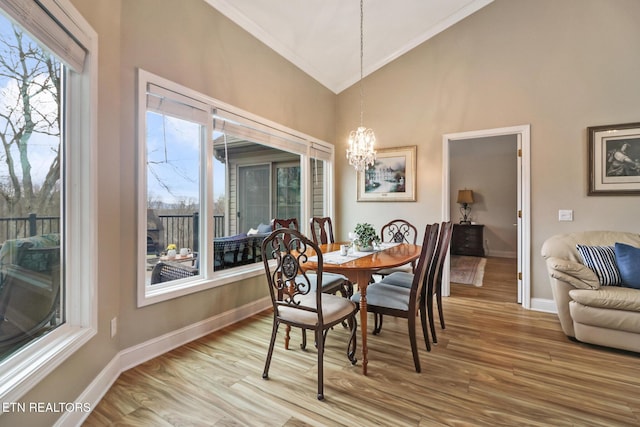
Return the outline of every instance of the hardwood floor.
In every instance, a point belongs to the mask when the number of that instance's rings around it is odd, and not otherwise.
[[[360,363],[353,367],[346,358],[347,331],[339,326],[329,333],[325,354],[325,401],[316,400],[316,353],[312,345],[304,352],[297,345],[301,334],[292,334],[291,350],[284,350],[281,338],[276,346],[268,381],[261,378],[271,327],[271,315],[266,312],[195,341],[123,373],[86,421],[85,426],[325,426],[329,425],[366,426],[640,426],[640,355],[607,349],[570,341],[562,332],[556,315],[523,310],[516,302],[515,266],[501,258],[488,258],[483,287],[455,285],[450,298],[444,298],[445,330],[438,329],[439,343],[428,353],[420,344],[423,372],[419,374],[414,371],[405,320],[386,317],[381,336],[369,336],[369,376],[362,376]]]
[[[482,287],[478,287],[470,285],[464,285],[452,283],[450,295],[455,297],[476,299],[483,302],[517,302],[517,260],[514,258],[509,258],[487,257],[487,262]]]

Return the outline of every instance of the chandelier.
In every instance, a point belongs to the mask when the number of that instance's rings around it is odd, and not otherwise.
[[[359,84],[360,90],[360,126],[354,131],[350,131],[348,142],[349,145],[346,154],[349,164],[353,166],[358,172],[364,171],[369,166],[374,164],[376,157],[376,153],[374,146],[376,138],[373,130],[363,126],[363,52],[364,48],[363,37],[363,0],[360,0],[360,80]]]

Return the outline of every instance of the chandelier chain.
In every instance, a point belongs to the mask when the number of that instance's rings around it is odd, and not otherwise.
[[[364,19],[363,8],[363,0],[360,0],[360,81],[359,85],[360,95],[360,126],[363,126],[363,102],[364,94],[363,71],[363,62],[364,42],[364,38],[363,23]]]
[[[364,0],[360,0],[360,80],[359,84],[360,98],[360,125],[355,131],[351,131],[349,135],[348,146],[346,156],[350,164],[359,172],[365,171],[369,166],[375,164],[376,152],[374,148],[375,142],[375,135],[372,129],[365,128],[363,124],[364,98],[364,69],[363,65],[364,39],[364,19],[363,6]]]

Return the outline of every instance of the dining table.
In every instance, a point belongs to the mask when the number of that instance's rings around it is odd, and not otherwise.
[[[360,319],[362,342],[362,364],[363,374],[367,375],[368,354],[367,343],[367,300],[366,295],[367,287],[371,281],[373,274],[380,270],[404,265],[418,259],[421,251],[421,246],[407,243],[382,243],[378,245],[370,252],[361,252],[350,249],[346,255],[340,253],[341,245],[348,245],[350,242],[319,244],[323,257],[323,271],[342,274],[348,278],[353,284],[357,286],[360,293]],[[304,266],[305,270],[318,269],[317,257],[309,257]]]

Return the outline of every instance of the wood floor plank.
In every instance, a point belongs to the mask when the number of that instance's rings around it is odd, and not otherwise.
[[[291,426],[513,426],[640,426],[640,355],[571,341],[563,334],[556,315],[525,310],[516,303],[515,260],[489,257],[482,287],[453,285],[451,297],[444,298],[446,329],[441,329],[436,315],[438,343],[427,353],[422,337],[418,337],[422,373],[415,372],[407,335],[406,320],[385,317],[383,332],[377,336],[369,335],[369,376],[362,376],[360,361],[353,367],[345,355],[349,331],[339,325],[327,337],[324,359],[325,402],[316,400],[317,353],[310,336],[306,350],[300,349],[301,333],[293,330],[290,350],[284,350],[282,330],[279,334],[268,381],[261,378],[271,329],[272,315],[266,312],[192,342],[123,373],[85,422],[85,426]]]

